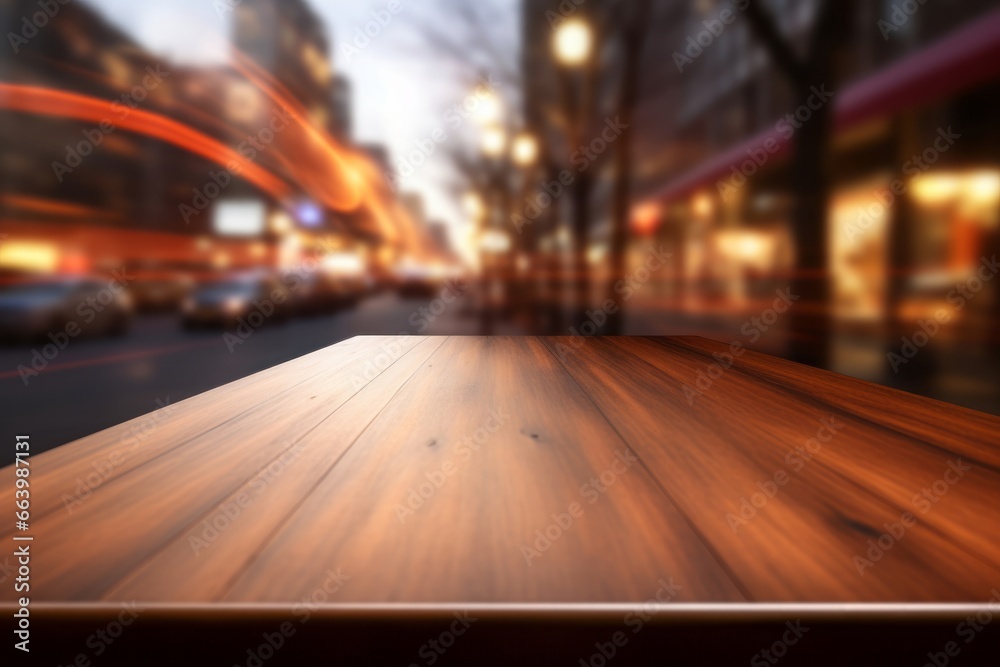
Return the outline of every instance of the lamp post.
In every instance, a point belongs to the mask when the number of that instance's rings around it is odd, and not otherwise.
[[[516,137],[512,145],[511,154],[514,161],[518,166],[523,168],[531,166],[537,158],[538,150],[537,142],[533,136],[526,133],[522,133]]]
[[[570,123],[568,134],[569,152],[584,144],[590,99],[588,80],[593,64],[594,36],[592,26],[580,17],[563,21],[554,31],[552,47],[556,61],[565,71],[565,81],[567,117],[575,110],[576,114]],[[583,317],[589,297],[589,285],[586,252],[589,233],[589,195],[591,187],[591,174],[585,170],[577,174],[573,189],[573,211],[572,216],[574,237],[571,286],[576,318]]]
[[[593,37],[592,31],[589,25],[581,19],[569,19],[560,24],[554,31],[553,42],[554,51],[558,61],[565,66],[579,66],[584,64],[589,60],[592,49]]]

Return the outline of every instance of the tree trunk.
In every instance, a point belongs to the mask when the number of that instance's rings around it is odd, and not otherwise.
[[[826,160],[829,138],[830,105],[826,104],[799,128],[792,161],[794,202],[792,221],[792,232],[796,254],[794,273],[790,287],[793,297],[798,297],[790,311],[790,327],[797,337],[792,349],[792,357],[801,363],[824,368],[829,367],[832,330],[831,278],[829,266],[828,215],[829,183]]]
[[[609,252],[611,259],[610,273],[606,288],[606,299],[613,301],[619,306],[614,313],[607,313],[606,335],[621,335],[624,331],[624,312],[626,304],[619,301],[613,285],[624,276],[631,205],[633,123],[638,94],[642,55],[648,30],[649,0],[639,0],[633,5],[634,12],[622,37],[624,52],[618,107],[622,124],[628,128],[618,139],[615,148],[615,160],[614,167],[615,179],[612,204],[612,226]]]
[[[758,1],[748,5],[745,12],[755,33],[765,46],[776,65],[786,76],[796,95],[799,108],[812,108],[812,116],[796,130],[791,164],[794,204],[791,224],[796,260],[790,288],[798,298],[789,314],[791,331],[797,335],[790,354],[796,361],[819,367],[829,367],[833,324],[828,232],[829,166],[829,149],[835,99],[824,101],[817,110],[807,105],[814,87],[830,86],[836,95],[836,73],[835,54],[849,28],[854,0],[825,0],[817,6],[807,57],[801,58],[788,40],[781,35],[777,24]]]

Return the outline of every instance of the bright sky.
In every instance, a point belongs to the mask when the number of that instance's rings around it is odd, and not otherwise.
[[[343,50],[344,45],[353,41],[356,30],[372,20],[373,12],[385,9],[389,0],[307,0],[324,20],[333,45],[333,68],[350,78],[353,96],[352,107],[355,139],[360,142],[385,144],[394,160],[413,150],[416,141],[427,139],[436,127],[444,126],[443,112],[466,95],[444,77],[428,54],[426,44],[415,25],[432,17],[447,20],[441,0],[401,0],[402,9],[368,45],[348,61]],[[175,61],[190,64],[222,61],[226,56],[209,37],[214,33],[228,35],[230,11],[221,18],[216,7],[227,0],[173,0],[155,3],[132,0],[87,0],[111,21],[152,51]],[[463,221],[458,203],[441,187],[445,161],[438,155],[403,182],[403,189],[416,191],[423,195],[429,218],[444,221],[454,228]],[[516,34],[516,0],[488,0],[505,9],[505,15],[511,16],[510,30]]]

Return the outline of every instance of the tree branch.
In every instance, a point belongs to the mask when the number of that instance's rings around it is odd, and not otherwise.
[[[773,61],[796,86],[804,84],[806,76],[806,69],[800,57],[796,55],[790,43],[780,32],[774,19],[767,10],[763,8],[760,0],[750,0],[744,11],[753,31],[764,45]]]

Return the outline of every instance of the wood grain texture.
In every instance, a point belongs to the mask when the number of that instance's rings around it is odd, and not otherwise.
[[[284,393],[321,374],[344,372],[360,361],[357,372],[364,373],[370,370],[364,366],[391,344],[408,345],[415,341],[386,336],[354,337],[337,345],[337,354],[330,354],[329,349],[320,350],[173,404],[166,402],[162,410],[130,420],[54,450],[57,454],[44,453],[32,458],[42,463],[32,474],[32,483],[39,491],[32,503],[32,515],[36,519],[57,509],[73,511],[73,501],[89,498],[88,492],[107,485],[120,476],[202,435],[223,427],[233,418],[253,411],[266,402],[280,398]],[[0,468],[0,487],[13,484],[13,467]],[[9,535],[12,527],[5,524],[0,527],[0,536]]]
[[[729,345],[697,338],[357,337],[179,403],[164,414],[144,416],[32,458],[33,600],[59,602],[138,600],[149,602],[299,602],[320,592],[331,602],[594,602],[647,600],[672,581],[679,602],[968,601],[984,599],[1000,579],[1000,419],[751,352],[728,359]],[[0,470],[0,490],[13,499],[13,466]],[[908,512],[915,520],[895,537],[887,536]],[[0,601],[13,600],[13,590],[4,586]]]
[[[860,417],[940,447],[945,451],[960,455],[1000,470],[1000,435],[996,429],[1000,420],[995,416],[820,369],[813,368],[746,349],[739,359],[737,370],[810,397]],[[709,354],[726,352],[730,345],[699,337],[683,336],[655,339],[673,346],[683,346]]]
[[[453,338],[443,345],[428,364],[396,396],[233,587],[226,598],[233,601],[302,599],[321,585],[325,570],[341,568],[353,578],[338,594],[338,600],[435,601],[614,601],[646,599],[670,577],[681,586],[679,599],[721,601],[742,599],[736,588],[643,467],[627,459],[627,446],[542,344],[533,338]],[[411,492],[423,486],[428,497],[412,513],[400,512]],[[433,479],[450,461],[456,469],[432,491]],[[309,439],[335,438],[337,434],[319,428]],[[608,485],[582,487],[603,473]],[[319,565],[311,569],[286,567],[301,560]],[[538,539],[538,530],[551,532],[551,547]],[[574,502],[581,508],[577,518],[569,510]],[[525,555],[524,548],[537,549],[539,556]],[[552,515],[563,516],[564,529]]]
[[[214,429],[210,421],[205,431],[178,446],[173,444],[167,431],[180,420],[177,414],[147,438],[144,447],[156,450],[167,449],[169,454],[151,459],[99,486],[71,512],[63,510],[33,516],[32,529],[45,540],[46,549],[38,549],[32,563],[43,577],[33,597],[38,600],[87,600],[99,598],[110,586],[236,490],[296,444],[298,440],[357,392],[371,361],[383,352],[384,341],[374,341],[360,348],[353,348],[331,369],[299,384],[293,376],[285,379],[292,389],[272,397],[260,396],[254,409],[241,411]],[[58,460],[63,448],[40,454],[33,463],[36,472],[46,468],[50,459]],[[402,339],[403,349],[411,349],[420,339]],[[102,432],[104,437],[116,447],[119,439]],[[36,494],[51,493],[38,483]]]

